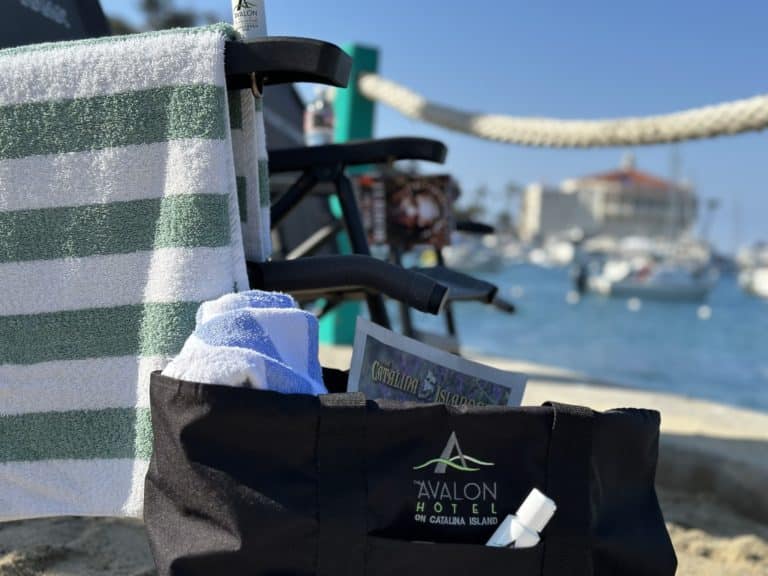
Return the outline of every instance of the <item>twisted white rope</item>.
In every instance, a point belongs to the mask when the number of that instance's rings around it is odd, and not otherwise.
[[[665,115],[604,120],[567,120],[534,117],[528,118],[469,113],[445,106],[432,103],[409,89],[375,74],[365,74],[359,78],[359,89],[366,98],[388,105],[407,116],[449,129],[487,139],[527,146],[583,148],[654,144],[715,137],[716,136],[762,130],[768,127],[768,95],[764,95]]]

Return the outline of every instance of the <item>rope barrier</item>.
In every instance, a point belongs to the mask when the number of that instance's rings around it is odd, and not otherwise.
[[[526,146],[562,148],[579,148],[624,146],[658,144],[736,134],[752,131],[760,131],[768,127],[768,94],[740,100],[663,115],[601,120],[568,120],[534,117],[530,118],[468,113],[450,107],[429,102],[422,96],[403,86],[374,74],[363,74],[359,80],[359,89],[366,98],[385,104],[407,116],[452,130],[490,140]]]

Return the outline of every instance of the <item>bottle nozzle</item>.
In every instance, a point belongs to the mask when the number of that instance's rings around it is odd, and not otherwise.
[[[516,515],[520,522],[529,528],[539,533],[544,529],[556,511],[556,503],[538,490],[534,488],[526,499],[519,508]]]

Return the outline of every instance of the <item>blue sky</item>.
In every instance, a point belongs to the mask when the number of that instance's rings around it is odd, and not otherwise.
[[[477,0],[473,2],[425,0],[351,1],[266,0],[270,34],[314,37],[341,44],[352,40],[381,48],[381,74],[415,89],[433,100],[470,110],[518,115],[541,115],[574,118],[596,118],[664,113],[768,92],[768,3],[763,0],[675,0],[612,1],[604,0]],[[768,238],[768,132],[679,144],[683,175],[695,184],[702,198],[720,198],[721,204],[711,236],[720,248],[730,251],[734,245]],[[500,207],[506,182],[526,183],[537,179],[557,184],[561,179],[616,167],[625,149],[565,150],[531,149],[486,142],[412,121],[384,107],[378,108],[376,136],[417,135],[442,139],[450,150],[446,168],[460,180],[467,195],[484,183]],[[639,168],[665,176],[670,174],[671,146],[635,148]],[[216,12],[229,22],[230,0],[177,0],[177,6]],[[137,19],[133,1],[101,0],[107,13]]]

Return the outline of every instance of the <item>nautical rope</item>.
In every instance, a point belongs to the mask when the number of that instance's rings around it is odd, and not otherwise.
[[[429,102],[422,96],[403,86],[374,74],[363,74],[359,80],[359,89],[366,98],[386,104],[407,116],[452,130],[491,140],[527,146],[562,148],[566,147],[581,148],[658,144],[764,130],[768,125],[768,94],[664,115],[601,120],[569,120],[534,117],[527,118],[464,112],[450,107]]]

